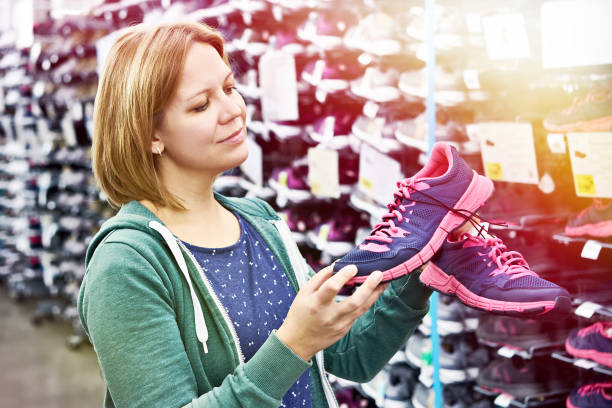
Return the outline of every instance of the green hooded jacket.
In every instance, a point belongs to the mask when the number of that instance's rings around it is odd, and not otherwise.
[[[345,336],[309,362],[302,360],[280,341],[274,331],[248,362],[244,360],[233,325],[193,256],[153,213],[136,201],[123,205],[117,214],[106,222],[90,243],[86,257],[87,271],[82,283],[78,301],[79,317],[97,354],[107,388],[104,407],[161,407],[228,408],[232,407],[275,408],[280,406],[283,396],[306,369],[311,369],[312,407],[338,407],[324,371],[339,377],[358,382],[368,382],[405,342],[428,310],[429,290],[419,283],[417,272],[393,281],[371,309],[359,318]],[[215,199],[227,208],[237,212],[258,231],[280,262],[292,286],[296,291],[313,273],[299,253],[288,228],[268,204],[258,199],[226,197],[216,194]]]

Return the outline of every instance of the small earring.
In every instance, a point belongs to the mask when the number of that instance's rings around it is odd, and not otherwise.
[[[157,144],[155,147],[156,151],[159,156],[162,156],[162,152],[159,146]]]

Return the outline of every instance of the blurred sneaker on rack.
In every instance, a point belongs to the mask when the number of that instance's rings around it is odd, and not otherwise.
[[[350,88],[352,93],[368,100],[379,103],[394,101],[400,98],[400,91],[397,87],[399,72],[392,68],[383,71],[376,67],[367,67],[362,77],[351,82]]]
[[[424,152],[428,152],[428,125],[425,113],[416,117],[403,120],[398,123],[394,134],[396,139],[404,145],[416,148]],[[454,120],[450,120],[445,123],[436,123],[435,132],[435,140],[448,143],[457,149],[462,153],[469,154],[480,151],[480,146],[471,142],[467,137],[465,127],[462,123]]]
[[[380,56],[396,54],[400,53],[402,46],[398,38],[399,27],[397,22],[390,15],[380,12],[371,14],[360,20],[358,25],[354,26],[348,30],[344,38],[344,45],[349,48],[362,50],[367,53]]]
[[[571,355],[578,358],[584,358],[589,359],[606,366],[612,368],[612,321],[598,322],[582,329],[574,329],[567,338],[565,344],[566,351]]]
[[[566,408],[612,408],[612,382],[599,382],[601,383],[588,384],[575,388],[566,399]]]
[[[341,10],[325,10],[317,12],[312,12],[305,23],[297,29],[297,33],[299,38],[304,41],[308,41],[314,44],[318,49],[327,50],[342,46],[344,36],[348,29],[357,24],[358,20],[355,14],[345,9]]]
[[[575,323],[572,319],[534,319],[488,314],[481,317],[476,331],[476,335],[481,342],[497,346],[507,345],[521,349],[528,350],[534,347],[544,347],[548,345],[562,345]]]
[[[349,283],[362,283],[372,272],[379,270],[383,272],[383,280],[387,281],[408,274],[428,261],[438,251],[451,231],[463,224],[480,208],[493,192],[493,183],[488,179],[479,175],[466,164],[455,149],[444,143],[435,143],[431,156],[425,167],[412,177],[397,182],[398,189],[394,194],[393,202],[387,204],[388,212],[365,240],[334,265],[335,272],[350,264],[355,264],[359,270]]]
[[[343,90],[349,89],[350,85],[350,81],[358,79],[363,75],[365,68],[358,64],[341,61],[328,61],[321,59],[307,64],[301,74],[302,79],[324,93],[332,93]]]
[[[544,121],[544,126],[547,131],[552,132],[593,132],[608,131],[612,130],[612,87],[594,89],[582,98],[576,97],[571,106],[559,112],[555,112],[549,115]]]
[[[569,236],[589,236],[601,238],[612,237],[612,199],[595,199],[592,205],[584,209],[574,218],[569,220],[565,228],[565,233]]]
[[[389,377],[385,388],[384,399],[382,406],[382,408],[412,408],[410,401],[411,396],[418,381],[418,375],[417,371],[413,369],[405,363],[394,363],[389,366],[388,371]]]
[[[308,170],[308,165],[299,165],[291,167],[275,170],[268,181],[269,186],[279,194],[293,202],[299,202],[304,201],[312,197],[307,180]]]
[[[464,83],[461,76],[457,73],[448,71],[441,66],[437,66],[435,74],[435,85],[436,89],[434,94],[436,103],[443,106],[455,106],[465,102],[467,99],[467,95]],[[415,96],[423,99],[427,97],[428,89],[427,69],[422,69],[417,71],[408,71],[404,72],[399,76],[398,83],[399,89],[405,94],[409,96]]]
[[[466,306],[453,297],[442,295],[439,298],[437,314],[437,325],[438,333],[443,336],[451,334],[456,334],[476,330],[479,323],[479,318],[483,312]],[[421,329],[425,334],[429,334],[431,329],[431,317],[429,312],[423,319]]]
[[[355,239],[358,229],[369,225],[369,221],[367,214],[345,211],[349,214],[338,214],[326,222],[319,225],[307,233],[308,239],[320,250],[325,252],[334,257],[339,257],[344,255],[353,248]]]
[[[458,238],[447,238],[420,276],[420,280],[427,286],[441,292],[456,295],[464,304],[481,310],[504,314],[531,316],[541,315],[553,311],[568,314],[571,308],[571,298],[567,290],[553,283],[543,279],[530,269],[528,264],[520,253],[508,250],[501,239],[476,236],[463,232]]]

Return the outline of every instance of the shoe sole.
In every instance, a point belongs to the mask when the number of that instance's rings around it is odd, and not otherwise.
[[[581,236],[589,236],[603,238],[612,236],[612,220],[608,220],[594,224],[587,224],[580,226],[576,227],[572,227],[566,226],[565,231],[566,235],[574,237]]]
[[[601,351],[591,349],[589,350],[578,349],[571,346],[568,338],[565,342],[565,347],[567,352],[574,357],[590,359],[598,363],[612,368],[612,353],[601,352]]]
[[[554,300],[546,301],[524,302],[512,302],[490,299],[477,295],[469,290],[457,280],[454,276],[446,274],[444,271],[431,262],[420,275],[420,281],[428,287],[440,292],[457,296],[463,303],[471,307],[484,311],[507,315],[536,316],[545,314],[554,310],[556,311],[569,313],[571,309],[571,299],[564,296],[558,296]]]
[[[566,408],[579,408],[581,407],[577,407],[571,403],[570,397],[569,395],[566,399]]]
[[[452,212],[448,212],[443,219],[435,231],[432,237],[422,250],[406,261],[386,271],[382,271],[383,275],[383,282],[392,280],[408,274],[415,270],[422,265],[429,261],[441,246],[450,232],[466,222],[465,218]],[[474,212],[484,205],[486,201],[492,194],[494,190],[494,185],[492,181],[486,177],[479,175],[473,170],[474,175],[467,189],[453,208],[457,210],[466,210]],[[369,275],[357,276],[346,283],[346,285],[351,285],[363,283],[367,279]]]
[[[588,121],[581,121],[560,125],[551,123],[545,120],[544,122],[544,126],[547,131],[558,132],[593,132],[608,131],[612,129],[612,116],[605,116],[607,117],[602,117]]]

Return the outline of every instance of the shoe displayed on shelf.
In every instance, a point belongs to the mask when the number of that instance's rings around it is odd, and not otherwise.
[[[350,264],[355,264],[358,269],[357,275],[348,284],[361,283],[373,272],[379,269],[383,274],[383,280],[387,281],[408,274],[428,261],[444,243],[449,232],[463,224],[491,195],[494,187],[492,181],[479,175],[466,164],[455,149],[444,143],[435,143],[431,156],[425,167],[412,177],[398,182],[398,189],[394,194],[394,201],[388,204],[388,211],[365,240],[334,265],[335,272]]]
[[[583,98],[576,97],[571,106],[561,111],[550,114],[543,122],[545,129],[550,132],[591,132],[608,131],[612,130],[612,88],[608,87],[606,88],[596,89],[590,92]]]
[[[499,358],[494,360],[481,370],[477,378],[477,385],[492,391],[503,392],[519,399],[544,395],[544,394],[561,392],[570,390],[575,380],[576,375],[572,367],[546,358],[516,359]]]
[[[479,323],[479,318],[483,312],[466,306],[455,298],[451,296],[440,295],[438,303],[437,317],[438,321],[437,325],[438,333],[443,336],[450,334],[456,334],[476,330]],[[419,329],[425,334],[428,335],[431,329],[431,317],[429,313],[423,319],[422,324]]]
[[[566,399],[566,408],[612,408],[612,382],[600,382],[602,383],[587,384],[574,389]]]
[[[385,396],[382,408],[411,408],[410,398],[418,381],[417,371],[411,368],[406,363],[396,363],[389,366],[388,373],[389,377],[385,389]]]
[[[476,236],[463,232],[458,239],[447,239],[420,276],[421,283],[442,293],[455,294],[464,304],[481,310],[510,315],[541,315],[554,310],[561,313],[569,313],[571,308],[571,298],[567,290],[553,283],[543,279],[530,269],[528,264],[519,252],[508,250],[501,239]]]
[[[344,255],[354,247],[356,234],[358,229],[365,226],[370,227],[369,221],[367,216],[350,211],[345,215],[337,215],[325,223],[321,223],[312,230],[307,233],[307,237],[315,246],[318,249],[325,252],[334,257],[339,257]]]
[[[612,368],[612,321],[598,322],[584,328],[572,330],[566,340],[565,345],[566,351],[574,357],[590,359],[605,366]]]
[[[568,334],[576,323],[571,319],[533,319],[521,317],[503,316],[499,316],[491,314],[487,314],[480,318],[476,334],[480,342],[497,346],[510,346],[525,350],[529,350],[534,348],[558,345],[563,344]]]
[[[455,385],[445,385],[443,388],[443,408],[492,408],[493,404],[487,397],[474,391],[471,385],[468,386],[461,384]],[[435,397],[433,389],[425,386],[421,382],[417,383],[411,399],[412,404],[414,408],[428,408],[433,406]]]
[[[584,209],[574,218],[569,220],[565,228],[566,235],[575,237],[578,236],[588,236],[601,238],[612,237],[612,200],[595,199],[592,205]]]

